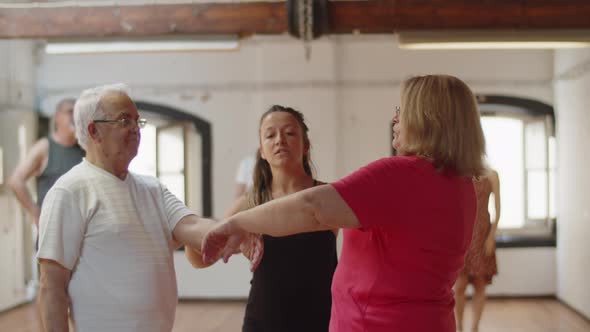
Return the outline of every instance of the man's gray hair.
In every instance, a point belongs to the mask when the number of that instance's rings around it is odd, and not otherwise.
[[[61,99],[56,106],[54,112],[50,118],[50,132],[55,132],[57,129],[56,121],[55,120],[55,116],[59,113],[65,111],[64,106],[68,104],[74,105],[76,101],[74,98],[64,98],[66,99]]]
[[[64,107],[66,104],[70,104],[74,105],[76,101],[76,99],[72,98],[63,98],[65,99],[61,99],[57,104],[55,109],[55,113],[58,113],[64,111]]]
[[[128,95],[129,88],[124,84],[118,83],[116,84],[104,85],[84,90],[76,101],[74,108],[74,114],[75,130],[79,145],[86,151],[89,138],[88,125],[94,120],[103,119],[107,116],[100,104],[102,97],[112,93],[121,93]]]

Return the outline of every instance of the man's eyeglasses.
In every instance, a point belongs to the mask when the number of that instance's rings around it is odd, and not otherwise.
[[[145,127],[147,123],[147,119],[143,118],[140,118],[136,120],[128,118],[123,118],[115,120],[111,120],[103,119],[93,120],[94,123],[118,123],[124,128],[128,128],[134,125],[141,129]]]

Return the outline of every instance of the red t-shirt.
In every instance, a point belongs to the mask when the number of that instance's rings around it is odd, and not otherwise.
[[[464,262],[464,256],[470,244],[476,213],[476,198],[471,178],[456,176],[452,171],[438,172],[431,163],[417,156],[385,158],[375,161],[344,178],[332,184],[353,211],[361,224],[361,229],[344,230],[344,242],[341,256],[332,284],[332,307],[330,332],[358,331],[367,332],[455,332],[453,285]]]

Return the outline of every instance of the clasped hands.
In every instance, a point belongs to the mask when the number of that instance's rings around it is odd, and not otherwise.
[[[255,271],[263,257],[264,247],[262,237],[260,234],[249,233],[228,221],[224,221],[216,225],[208,231],[203,240],[201,249],[203,261],[208,264],[212,264],[221,258],[226,263],[233,254],[242,253],[251,263],[251,271]]]

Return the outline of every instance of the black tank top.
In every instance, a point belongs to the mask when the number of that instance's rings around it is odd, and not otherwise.
[[[84,150],[77,144],[69,147],[64,146],[56,142],[49,136],[48,139],[49,145],[47,166],[37,179],[37,205],[40,207],[47,193],[60,176],[64,174],[74,166],[81,162],[85,154]]]
[[[320,231],[283,237],[263,236],[264,246],[264,255],[262,261],[253,275],[244,321],[243,332],[287,332],[292,331],[303,332],[328,332],[331,308],[331,288],[332,278],[337,264],[336,237],[332,231]]]

